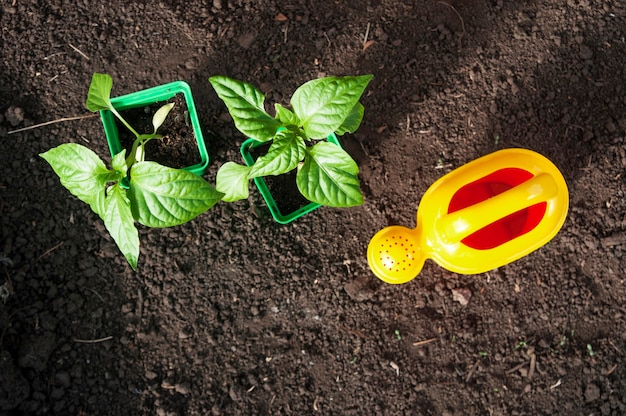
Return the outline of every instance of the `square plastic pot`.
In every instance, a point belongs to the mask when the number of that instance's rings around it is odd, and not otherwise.
[[[209,161],[208,153],[205,144],[190,87],[185,81],[176,81],[171,83],[166,84],[135,92],[125,95],[111,98],[112,105],[119,111],[145,106],[168,100],[178,94],[183,94],[188,110],[191,124],[197,144],[198,153],[201,161],[197,165],[183,167],[183,169],[198,175],[203,175],[207,168]],[[115,116],[110,110],[102,110],[100,113],[111,156],[113,156],[122,151],[122,147],[116,122]]]
[[[270,191],[266,181],[263,177],[255,177],[254,181],[257,188],[263,197],[272,216],[275,221],[281,224],[287,224],[320,207],[320,204],[312,202],[292,212],[281,212],[275,199]],[[242,144],[240,149],[244,162],[248,166],[254,165],[255,159],[249,150],[265,144],[267,142],[259,142],[253,138],[249,138]],[[336,145],[342,146],[334,133],[327,137],[327,141]]]

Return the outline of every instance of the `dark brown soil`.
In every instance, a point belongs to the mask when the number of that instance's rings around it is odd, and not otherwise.
[[[624,415],[626,411],[626,4],[619,0],[317,1],[221,0],[72,2],[14,0],[1,3],[0,103],[0,294],[0,414],[12,415]],[[218,166],[230,160],[241,161],[238,150],[242,140],[206,79],[220,73],[261,86],[269,104],[285,103],[299,84],[322,75],[375,74],[363,100],[366,111],[362,128],[343,145],[359,162],[365,205],[345,210],[322,208],[285,227],[273,222],[256,190],[247,201],[219,205],[186,225],[168,229],[140,229],[142,245],[138,272],[133,273],[98,219],[85,204],[70,196],[38,154],[67,141],[85,144],[109,160],[98,117],[56,124],[9,135],[8,131],[59,118],[85,114],[84,103],[93,71],[111,73],[119,95],[179,79],[191,84],[203,127],[220,133],[208,142],[212,163],[206,177],[213,183]],[[523,147],[543,153],[562,170],[570,190],[570,212],[562,230],[548,245],[511,264],[478,276],[455,275],[428,261],[419,278],[401,287],[383,284],[369,272],[364,254],[371,235],[390,224],[415,226],[415,210],[426,188],[445,173],[483,155],[507,147]]]
[[[152,122],[153,114],[166,103],[175,103],[164,122],[157,131],[163,138],[150,140],[145,146],[145,160],[154,161],[166,166],[176,168],[190,167],[201,163],[201,161],[196,138],[189,120],[189,112],[183,94],[178,94],[165,102],[158,102],[153,105],[127,109],[120,111],[120,115],[140,134],[152,134],[154,129]],[[116,118],[116,126],[119,134],[119,138],[122,148],[127,149],[127,155],[131,150],[136,137]]]

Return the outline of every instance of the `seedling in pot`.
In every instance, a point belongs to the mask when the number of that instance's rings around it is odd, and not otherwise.
[[[63,186],[92,209],[104,222],[106,228],[133,269],[136,270],[139,253],[139,238],[135,221],[147,227],[161,228],[184,224],[209,209],[221,199],[222,194],[200,176],[182,169],[175,169],[149,161],[144,161],[144,146],[150,140],[162,138],[158,131],[172,107],[171,103],[164,105],[153,116],[153,132],[149,134],[139,134],[122,117],[111,103],[110,97],[113,81],[109,75],[95,73],[89,89],[86,105],[90,111],[110,110],[136,137],[129,155],[123,150],[112,158],[111,169],[91,150],[79,144],[73,143],[62,144],[40,155],[48,162],[59,177]],[[128,176],[128,187],[122,181]]]
[[[357,163],[341,147],[328,142],[326,138],[334,133],[338,135],[356,132],[362,120],[365,109],[359,100],[373,75],[329,77],[309,81],[298,88],[291,97],[291,110],[279,104],[275,105],[276,114],[274,118],[265,111],[264,104],[265,97],[255,86],[223,76],[215,76],[208,79],[226,105],[237,129],[245,135],[261,142],[272,142],[267,153],[256,160],[252,166],[240,165],[234,162],[227,162],[217,171],[216,188],[225,194],[224,200],[229,202],[248,198],[248,181],[254,178],[272,175],[281,175],[297,169],[296,180],[298,190],[307,200],[323,205],[334,207],[349,207],[363,204],[363,198],[359,185]]]

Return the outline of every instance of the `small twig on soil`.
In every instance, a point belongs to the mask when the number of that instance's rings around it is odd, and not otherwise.
[[[567,127],[563,135],[563,137],[566,137],[568,135],[570,128],[575,128],[580,130],[584,133],[586,131],[584,127],[578,125],[572,124]]]
[[[463,18],[461,16],[455,8],[451,5],[450,4],[443,1],[439,1],[438,3],[445,5],[451,9],[457,16],[460,20],[462,29],[462,33],[459,39],[459,47],[463,46],[462,45],[462,40],[466,33],[464,22]]]
[[[62,246],[64,243],[64,241],[61,242],[55,246],[47,250],[36,259],[34,263],[38,263],[41,259],[45,257],[55,250]]]
[[[54,53],[43,58],[45,60],[47,60],[53,57],[65,54],[65,52],[56,52],[58,53]]]
[[[103,338],[90,340],[76,339],[74,339],[74,342],[81,343],[85,343],[90,344],[104,342],[113,339],[113,336],[109,336]]]
[[[555,384],[550,386],[549,388],[552,390],[555,388],[559,387],[562,383],[562,381],[560,378]]]
[[[601,243],[603,247],[610,247],[624,243],[626,243],[626,232],[622,232],[622,233],[615,234],[611,236],[603,238],[601,241]]]
[[[366,156],[369,156],[369,154],[367,150],[363,144],[361,140],[358,140],[358,142],[362,150]]]
[[[360,331],[349,328],[346,326],[340,323],[339,322],[338,327],[341,329],[353,335],[355,335],[361,338],[366,339],[367,339],[367,336],[361,332]]]
[[[618,353],[620,356],[624,354],[622,352],[609,338],[608,342]],[[621,308],[619,309],[623,310],[625,309]]]
[[[437,338],[433,338],[425,340],[416,342],[411,345],[415,346],[422,346],[433,342],[437,340]]]
[[[530,380],[534,374],[535,370],[536,362],[536,356],[533,351],[533,353],[530,356],[530,367],[527,376],[528,379]]]
[[[369,21],[367,24],[366,31],[364,36],[363,45],[363,50],[367,49],[368,45],[368,38],[370,30],[371,25]]]
[[[62,122],[78,120],[95,117],[99,114],[91,114],[80,116],[62,118],[46,122],[30,126],[14,130],[8,132],[8,134],[12,134],[21,132],[49,125]]]
[[[137,315],[139,319],[141,319],[143,314],[143,295],[141,289],[138,289],[137,311]]]
[[[524,362],[504,372],[507,374],[510,374],[515,372],[519,370],[525,366],[528,363]]]
[[[328,43],[328,47],[329,49],[332,45],[331,41],[329,37],[325,31],[324,34],[324,35]]]
[[[468,373],[465,381],[468,382],[469,382],[474,373],[477,369],[480,363],[480,359],[478,360],[477,360]]]
[[[74,46],[70,43],[67,44],[71,47],[71,48],[82,56],[87,60],[90,60],[90,58],[76,47]]]
[[[605,374],[607,376],[611,375],[616,369],[617,369],[618,365],[617,363],[613,365]]]
[[[82,285],[78,285],[78,286],[83,288],[92,292],[103,302],[104,302],[104,300],[102,296],[96,291],[95,290]]]

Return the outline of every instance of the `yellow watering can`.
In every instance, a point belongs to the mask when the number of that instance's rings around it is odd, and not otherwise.
[[[554,237],[564,223],[568,209],[568,190],[563,176],[553,163],[538,153],[523,149],[504,149],[475,160],[449,173],[435,182],[425,193],[419,205],[416,229],[411,229],[401,226],[390,226],[376,233],[369,243],[367,254],[369,266],[376,276],[387,283],[398,284],[409,282],[419,274],[427,258],[431,258],[444,268],[459,274],[479,274],[507,264],[520,258],[541,247]]]

